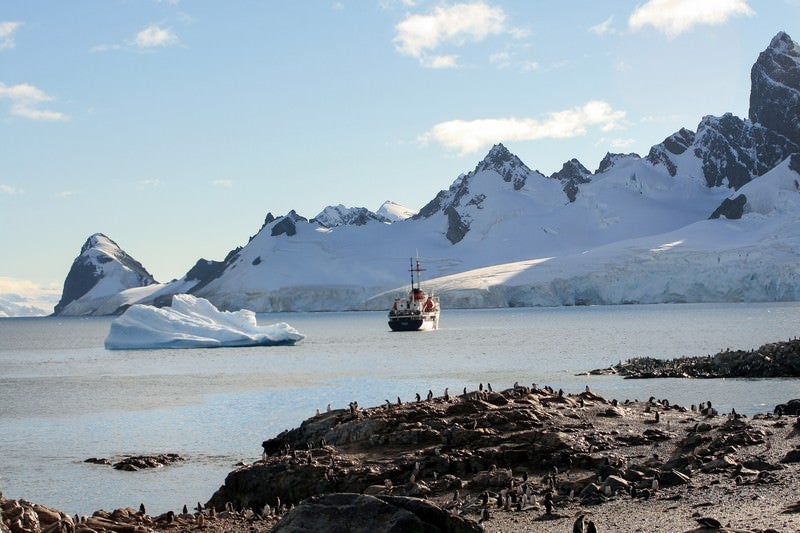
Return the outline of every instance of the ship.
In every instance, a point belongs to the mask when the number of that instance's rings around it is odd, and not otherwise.
[[[413,257],[410,262],[411,288],[405,298],[396,298],[388,314],[388,324],[392,331],[405,331],[434,330],[438,329],[440,310],[439,297],[425,293],[420,286],[420,274],[425,270],[421,267],[418,257],[415,264]]]

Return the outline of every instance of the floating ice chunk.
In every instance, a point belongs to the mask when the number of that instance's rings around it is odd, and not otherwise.
[[[233,312],[220,311],[207,300],[184,294],[174,295],[170,307],[159,308],[147,305],[133,305],[112,322],[109,334],[105,341],[105,349],[148,349],[294,345],[305,337],[286,322],[258,327],[255,313],[247,309]]]

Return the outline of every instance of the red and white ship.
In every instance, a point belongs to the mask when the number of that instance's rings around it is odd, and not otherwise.
[[[439,297],[425,293],[420,286],[420,273],[425,270],[420,267],[419,259],[416,260],[416,266],[412,257],[411,262],[411,288],[406,298],[396,298],[388,315],[388,323],[392,331],[404,331],[433,330],[438,329],[440,310]]]

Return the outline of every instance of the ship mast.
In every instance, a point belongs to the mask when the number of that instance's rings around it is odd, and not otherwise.
[[[411,274],[411,283],[412,291],[415,287],[415,282],[414,275],[415,271],[417,275],[416,280],[416,288],[420,289],[421,280],[420,273],[426,269],[420,267],[419,258],[417,258],[416,263],[416,268],[414,265],[414,259],[410,257],[410,268],[409,270]]]

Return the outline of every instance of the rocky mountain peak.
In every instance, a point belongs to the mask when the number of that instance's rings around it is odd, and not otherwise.
[[[308,220],[298,214],[295,210],[291,210],[287,215],[275,219],[275,223],[272,227],[271,232],[272,237],[282,235],[293,236],[297,233],[296,224],[298,222],[308,222]]]
[[[618,164],[622,159],[640,159],[639,154],[635,153],[624,154],[607,152],[606,154],[599,164],[598,168],[595,173],[596,174],[602,173]]]
[[[670,175],[674,177],[677,172],[677,167],[672,158],[673,155],[679,155],[686,151],[688,147],[694,143],[696,136],[694,132],[682,127],[679,131],[666,138],[663,142],[652,147],[646,158],[652,164],[656,166],[662,165],[666,168]]]
[[[501,175],[506,182],[513,182],[515,190],[521,189],[524,185],[527,177],[531,171],[519,158],[508,150],[501,142],[492,147],[486,156],[475,168],[475,173],[489,170],[494,171]]]
[[[90,292],[93,288],[107,278],[113,278],[113,285],[121,289],[145,286],[157,283],[151,274],[137,261],[120,248],[115,242],[102,233],[95,233],[89,237],[81,248],[80,253],[73,263],[65,281],[61,299],[55,307],[55,314],[58,315],[66,306]]]
[[[772,40],[768,48],[761,53],[751,70],[751,87],[749,117],[752,122],[757,123],[784,136],[796,145],[800,145],[800,123],[797,119],[800,114],[800,46],[784,32],[779,32]]]
[[[355,207],[349,208],[341,204],[334,206],[328,206],[312,220],[326,227],[330,228],[347,225],[363,226],[371,221],[376,221],[382,223],[387,223],[391,222],[388,218],[375,213],[364,207]]]
[[[561,170],[554,173],[549,177],[552,179],[556,179],[563,181],[573,180],[579,183],[590,183],[592,174],[578,159],[574,158],[563,164]]]
[[[549,178],[559,180],[564,184],[563,189],[570,202],[574,202],[579,191],[579,185],[591,182],[591,172],[575,158],[564,163],[561,170],[552,174]]]

